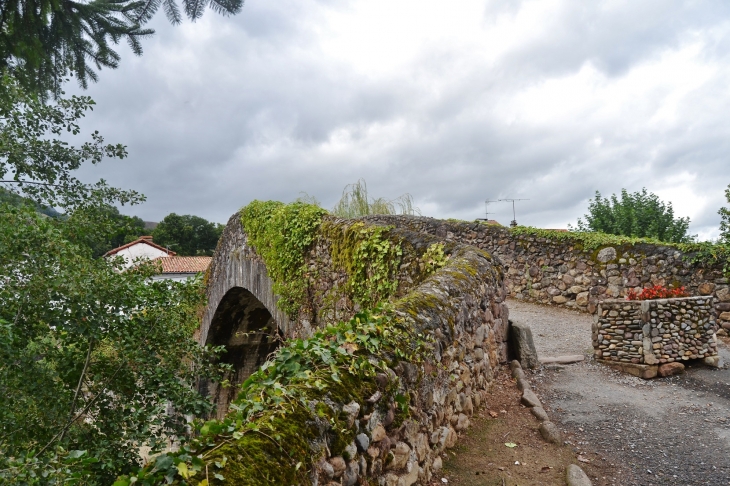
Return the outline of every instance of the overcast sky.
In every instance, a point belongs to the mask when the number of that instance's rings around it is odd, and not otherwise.
[[[209,10],[200,21],[172,27],[160,12],[152,25],[158,33],[144,43],[144,55],[136,58],[123,46],[120,68],[101,72],[100,81],[86,92],[98,102],[85,126],[99,130],[108,141],[126,143],[131,157],[83,170],[86,179],[106,178],[111,184],[144,192],[148,202],[122,212],[157,221],[170,212],[198,215],[221,223],[252,199],[294,200],[303,190],[331,208],[346,185],[364,177],[372,196],[391,198],[409,192],[424,215],[468,219],[484,217],[485,199],[518,198],[517,222],[544,228],[564,228],[586,212],[588,200],[597,190],[606,195],[645,187],[673,204],[677,215],[691,217],[691,231],[703,238],[716,237],[724,189],[730,182],[730,3],[725,0],[526,1],[324,0],[247,0],[240,15],[225,18]],[[490,217],[506,225],[513,218],[510,203],[490,203]]]

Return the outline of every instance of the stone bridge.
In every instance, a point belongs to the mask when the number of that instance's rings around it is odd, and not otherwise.
[[[348,319],[379,302],[389,302],[387,313],[395,323],[430,343],[426,353],[414,360],[370,356],[372,362],[388,363],[385,373],[367,386],[378,389],[369,399],[356,389],[313,399],[304,419],[309,435],[284,422],[276,422],[270,434],[293,447],[287,454],[292,464],[282,465],[282,450],[271,451],[268,440],[244,439],[214,446],[204,454],[208,462],[255,456],[253,461],[230,461],[223,472],[226,484],[328,484],[334,477],[340,485],[371,481],[381,484],[427,484],[441,465],[440,453],[456,443],[457,433],[468,427],[470,414],[487,400],[498,365],[508,359],[509,316],[506,295],[552,305],[570,306],[590,313],[602,300],[624,296],[627,289],[654,283],[685,284],[693,295],[714,295],[721,322],[730,319],[730,292],[721,266],[691,264],[676,247],[625,243],[594,248],[566,233],[516,232],[491,225],[405,216],[374,216],[345,221],[322,213],[312,226],[308,242],[296,256],[295,272],[281,272],[281,261],[272,267],[272,252],[262,251],[273,241],[301,229],[298,221],[279,222],[281,233],[249,234],[241,212],[230,217],[206,275],[208,304],[204,311],[199,337],[202,344],[223,345],[227,350],[222,359],[232,365],[231,388],[203,385],[217,403],[219,419],[224,416],[241,385],[283,343],[309,338],[316,330]],[[330,423],[317,421],[323,411],[331,410]],[[307,436],[297,465],[294,444],[301,444]],[[270,215],[258,222],[265,225],[276,219]],[[278,471],[276,480],[271,479],[269,471]]]
[[[266,434],[289,445],[287,452],[272,449],[270,441],[244,435],[237,443],[220,443],[204,454],[210,464],[227,463],[222,473],[227,484],[326,484],[333,478],[352,486],[358,481],[373,481],[385,484],[426,484],[441,464],[440,452],[456,443],[457,433],[467,428],[472,412],[486,401],[499,364],[507,360],[508,315],[502,266],[496,258],[475,247],[409,229],[404,217],[383,223],[373,219],[343,220],[323,214],[311,230],[311,242],[303,249],[288,282],[275,281],[276,255],[262,251],[278,235],[260,236],[247,231],[241,214],[233,215],[226,226],[206,277],[208,303],[203,315],[199,338],[201,343],[226,346],[222,360],[232,365],[231,387],[203,384],[204,390],[216,400],[219,420],[225,416],[241,385],[278,347],[310,337],[318,329],[350,319],[380,302],[390,303],[383,311],[391,324],[406,331],[404,338],[423,353],[410,359],[391,354],[367,358],[385,372],[375,378],[356,374],[347,379],[361,384],[342,389],[334,382],[322,392],[313,389],[310,408],[289,419],[293,423],[265,421],[264,427],[275,427]],[[256,457],[256,461],[231,461],[231,457]],[[296,220],[281,222],[283,228],[294,228]]]
[[[450,300],[477,298],[481,303],[481,315],[463,318],[487,323],[482,340],[491,335],[492,368],[507,359],[508,320],[501,265],[489,255],[477,249],[437,235],[411,231],[409,217],[396,217],[384,222],[377,219],[341,220],[326,215],[322,224],[327,230],[321,231],[305,256],[308,271],[306,297],[296,315],[288,315],[277,306],[278,297],[264,261],[249,242],[241,221],[241,215],[237,213],[232,216],[223,232],[206,278],[207,305],[204,311],[199,337],[201,344],[224,345],[227,350],[222,360],[233,365],[234,372],[229,381],[235,385],[240,384],[261,365],[282,340],[309,336],[313,330],[335,322],[349,319],[362,305],[348,287],[348,270],[333,262],[333,252],[341,243],[338,238],[355,238],[347,244],[358,245],[357,236],[367,227],[384,228],[384,238],[401,249],[389,276],[396,284],[389,300],[396,300],[407,295],[438,269],[429,270],[423,258],[429,248],[439,244],[445,257],[471,252],[487,259],[489,264],[484,275],[475,274],[476,269],[466,265],[456,271],[474,285],[461,295],[452,288],[438,289],[449,294]],[[206,391],[216,398],[219,418],[223,416],[236,393],[236,386],[222,390],[215,386]],[[475,331],[480,325],[469,323],[469,331]],[[434,309],[415,309],[417,314]],[[464,312],[457,305],[455,311]],[[454,332],[447,326],[447,334]]]

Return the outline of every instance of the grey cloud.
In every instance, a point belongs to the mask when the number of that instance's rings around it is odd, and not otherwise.
[[[650,126],[648,117],[662,106],[663,93],[652,93],[641,111],[605,119],[592,111],[551,124],[501,119],[501,108],[518,94],[545,81],[574,74],[589,61],[611,79],[619,79],[633,68],[697,35],[708,43],[703,55],[722,66],[729,29],[721,22],[727,8],[722,2],[685,2],[667,10],[665,2],[626,2],[614,11],[605,11],[598,2],[570,3],[553,18],[547,19],[547,34],[500,58],[496,65],[480,65],[479,59],[446,44],[423,54],[412,63],[386,76],[372,77],[357,73],[345,62],[326,58],[317,42],[323,14],[315,2],[248,2],[239,16],[223,19],[210,13],[194,28],[172,27],[156,19],[157,36],[145,45],[145,53],[140,59],[124,53],[120,70],[101,74],[101,81],[88,92],[99,104],[84,126],[97,128],[111,140],[128,144],[130,159],[83,170],[88,179],[104,177],[117,186],[139,189],[150,198],[144,206],[130,210],[148,219],[158,219],[170,212],[197,214],[223,223],[234,210],[254,199],[294,200],[301,190],[317,197],[328,207],[334,204],[345,185],[365,176],[372,194],[393,198],[407,191],[439,217],[482,218],[484,200],[507,196],[531,199],[518,204],[518,222],[538,226],[563,227],[583,214],[596,189],[607,195],[624,187],[634,191],[681,171],[697,173],[695,185],[699,194],[712,194],[712,209],[695,218],[694,232],[716,227],[724,187],[730,180],[730,173],[724,158],[728,151],[727,74],[722,72],[679,105],[680,121],[665,127]],[[485,14],[486,29],[497,15],[517,15],[513,2],[490,2]],[[490,208],[504,224],[512,219],[511,206],[503,202]],[[598,135],[604,140],[600,147],[593,143]],[[348,9],[330,2],[329,8]]]

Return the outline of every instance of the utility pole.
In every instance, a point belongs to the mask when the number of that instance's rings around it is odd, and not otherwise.
[[[519,201],[530,200],[528,199],[522,199],[508,198],[504,198],[506,199],[502,199],[498,200],[501,201],[512,202],[513,208],[513,219],[510,224],[511,227],[515,227],[517,226],[515,209],[515,201]]]

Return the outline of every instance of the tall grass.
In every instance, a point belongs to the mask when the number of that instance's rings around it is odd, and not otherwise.
[[[340,200],[330,212],[334,215],[343,218],[353,218],[363,216],[380,214],[391,215],[401,214],[406,215],[420,215],[421,213],[419,209],[413,205],[413,199],[411,195],[406,193],[393,200],[388,200],[384,198],[369,198],[366,183],[364,179],[359,179],[356,183],[347,185],[344,189]]]

